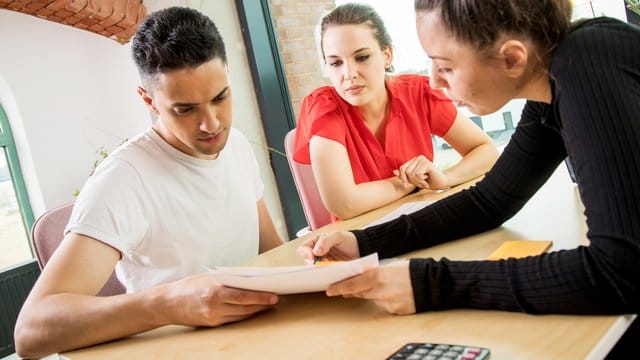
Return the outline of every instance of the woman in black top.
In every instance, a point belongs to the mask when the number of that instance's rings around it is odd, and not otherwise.
[[[640,28],[609,18],[598,18],[570,25],[570,2],[559,0],[416,0],[418,34],[424,50],[433,61],[432,86],[446,88],[449,96],[479,115],[494,112],[512,98],[528,99],[515,133],[494,167],[476,186],[451,196],[413,214],[367,229],[332,234],[320,240],[312,239],[299,249],[301,256],[354,257],[377,251],[383,257],[390,257],[495,228],[518,212],[568,155],[573,165],[586,213],[590,245],[528,258],[497,261],[459,261],[423,259],[396,262],[334,285],[327,290],[327,295],[345,295],[372,299],[390,312],[400,314],[461,307],[542,313],[582,314],[610,314],[637,313],[640,308]]]

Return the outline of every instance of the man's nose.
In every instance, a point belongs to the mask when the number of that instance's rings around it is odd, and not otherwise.
[[[201,119],[200,126],[200,130],[204,132],[211,133],[215,133],[220,125],[220,121],[217,117],[217,112],[215,107],[211,106],[203,115]]]

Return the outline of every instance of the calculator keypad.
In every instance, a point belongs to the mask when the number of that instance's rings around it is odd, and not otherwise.
[[[490,350],[478,347],[455,345],[424,343],[411,343],[406,345],[388,358],[388,360],[484,360],[489,359]]]

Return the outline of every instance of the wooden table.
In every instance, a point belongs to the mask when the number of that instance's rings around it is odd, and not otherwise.
[[[168,326],[124,339],[63,354],[71,359],[154,359],[158,358],[233,359],[384,359],[406,342],[437,342],[490,347],[493,359],[603,359],[636,315],[618,316],[583,316],[531,315],[499,311],[453,310],[423,313],[405,316],[389,315],[369,301],[357,299],[328,298],[321,293],[282,296],[277,308],[244,321],[215,328],[194,329],[180,326]],[[483,259],[505,240],[524,239],[549,239],[555,241],[552,250],[567,249],[588,243],[582,204],[576,187],[571,182],[564,167],[560,167],[549,181],[518,215],[499,228],[485,233],[412,253],[406,255],[439,258],[445,256],[451,259]],[[406,197],[397,202],[350,220],[326,226],[316,232],[359,228],[385,215],[405,202],[431,200],[445,197],[467,185],[439,193],[424,191]],[[298,265],[303,262],[295,255],[295,249],[312,233],[252,259],[246,265],[261,266]]]

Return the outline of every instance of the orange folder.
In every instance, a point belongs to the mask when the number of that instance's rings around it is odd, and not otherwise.
[[[487,260],[497,260],[511,258],[520,258],[545,253],[552,245],[552,241],[544,240],[545,241],[527,240],[518,240],[514,241],[505,241],[491,254],[487,258]]]

